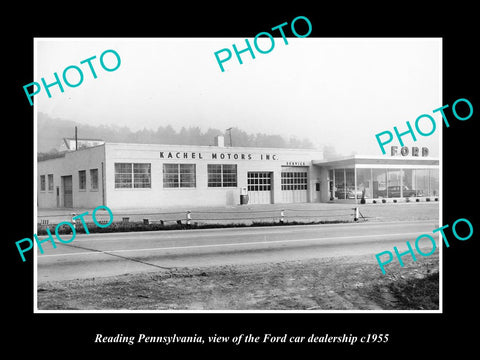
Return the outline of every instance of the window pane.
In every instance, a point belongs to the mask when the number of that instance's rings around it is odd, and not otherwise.
[[[417,169],[415,170],[416,184],[417,190],[419,194],[419,196],[430,196],[430,189],[429,170],[427,169]]]
[[[359,193],[359,196],[363,196],[366,198],[372,198],[372,188],[371,173],[371,169],[366,169],[360,168],[362,169],[356,169],[357,173],[357,189]]]
[[[224,172],[223,177],[223,186],[226,187],[236,187],[237,185],[237,178],[236,174],[225,174]]]
[[[180,164],[180,173],[193,173],[195,168],[195,165],[193,164]]]
[[[84,170],[82,170],[78,172],[79,174],[79,189],[81,190],[85,190],[86,188],[86,171]]]
[[[45,175],[41,175],[40,178],[40,189],[41,191],[45,191],[46,190],[46,186]]]
[[[209,164],[207,165],[208,177],[208,187],[220,187],[222,186],[221,179],[222,181],[221,174],[221,165],[217,164]]]
[[[253,181],[249,181],[249,184],[253,184],[247,188],[250,191],[265,191],[270,189],[270,183],[271,179],[270,177],[270,173],[264,172],[249,172],[247,176],[248,181],[251,177]]]
[[[132,186],[132,178],[131,174],[119,174],[115,176],[115,187],[118,188],[131,188]]]
[[[414,169],[403,169],[402,182],[403,180],[403,197],[422,196],[423,196],[423,191],[418,189],[417,187],[416,174],[416,170]]]
[[[307,172],[291,171],[283,171],[281,174],[281,190],[307,190]],[[267,178],[265,184],[269,184],[268,189],[272,188],[271,187],[270,178]]]
[[[48,174],[48,189],[49,191],[53,191],[54,184],[53,183],[53,174]]]
[[[115,163],[115,188],[131,188],[132,186],[132,164],[130,163]]]
[[[210,164],[207,166],[208,170],[208,187],[237,187],[237,164]],[[247,183],[249,184],[253,184],[254,180],[249,177]]]
[[[416,190],[415,187],[414,170],[412,169],[403,169],[403,175],[402,180],[404,188],[409,190],[412,191]]]
[[[150,174],[150,170],[151,166],[149,163],[135,163],[134,165],[133,163],[134,174]]]
[[[431,169],[429,170],[430,174],[430,191],[432,196],[439,196],[439,170],[437,169]]]
[[[145,164],[132,164],[134,165],[133,170],[134,168],[134,187],[137,188],[150,188],[151,186],[151,164],[147,163]]]
[[[179,177],[178,173],[179,165],[177,164],[163,164],[163,187],[166,188],[178,188],[179,186]]]
[[[177,188],[179,187],[179,183],[178,174],[165,174],[164,172],[164,187],[167,188]]]
[[[392,198],[397,198],[402,196],[403,190],[401,190],[401,182],[402,172],[401,170],[389,169],[387,173],[388,184],[387,189],[387,197]]]
[[[132,164],[130,163],[115,163],[115,172],[118,173],[124,173],[122,174],[128,173],[130,174],[132,170]]]
[[[344,169],[336,169],[334,170],[335,178],[335,197],[339,199],[343,199],[346,198]]]
[[[237,169],[237,165],[235,164],[225,164],[221,166],[223,166],[223,169],[224,173],[236,173]]]
[[[354,169],[345,169],[345,173],[346,179],[345,183],[346,187],[346,193],[345,195],[347,199],[352,199],[359,195],[357,194],[356,196],[355,187],[355,180]]]
[[[372,182],[373,198],[387,197],[387,188],[386,169],[373,169],[372,172],[373,176],[372,178]]]
[[[208,187],[220,187],[222,186],[221,179],[221,174],[208,174]]]
[[[163,168],[164,173],[178,173],[178,164],[165,164],[164,163]]]
[[[222,165],[223,177],[223,186],[226,187],[236,187],[237,185],[237,165],[235,164],[224,164],[226,165]]]
[[[195,165],[193,164],[180,164],[180,187],[194,187],[196,186],[196,182]]]
[[[98,188],[98,169],[90,169],[90,175],[91,189],[93,190],[97,190]]]

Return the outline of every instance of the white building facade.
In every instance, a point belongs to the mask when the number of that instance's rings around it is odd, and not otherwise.
[[[102,204],[112,209],[131,209],[208,206],[232,206],[246,203],[248,197],[248,204],[311,203],[338,201],[357,202],[362,199],[367,203],[387,199],[397,202],[438,198],[440,193],[439,159],[428,157],[428,152],[413,151],[407,157],[392,151],[392,156],[355,156],[329,161],[324,160],[322,151],[292,149],[266,148],[225,147],[221,138],[214,146],[201,146],[113,143],[108,143],[64,153],[63,157],[41,161],[37,165],[37,204],[39,208],[94,208]]]
[[[199,146],[115,143],[109,143],[65,153],[63,157],[41,161],[37,165],[38,187],[37,196],[39,208],[93,208],[100,205],[105,205],[112,209],[147,208],[156,208],[182,206],[225,206],[241,204],[246,198],[240,195],[248,194],[248,204],[261,204],[307,202],[319,202],[321,190],[319,184],[322,168],[313,165],[312,161],[324,159],[321,151],[308,150],[268,148],[224,147],[220,141],[217,146]],[[325,195],[329,184],[323,183]]]

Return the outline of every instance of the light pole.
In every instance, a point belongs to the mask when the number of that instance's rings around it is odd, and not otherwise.
[[[232,141],[232,135],[231,133],[232,127],[229,128],[225,130],[229,132],[230,143],[230,147],[231,147],[233,146]]]

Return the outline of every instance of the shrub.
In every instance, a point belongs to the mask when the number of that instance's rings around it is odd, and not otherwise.
[[[105,228],[98,227],[93,223],[86,223],[88,229],[90,233],[132,232],[139,231],[179,230],[196,229],[222,228],[241,227],[260,227],[267,226],[290,225],[326,224],[345,223],[349,223],[353,220],[335,220],[306,221],[293,221],[289,222],[271,221],[253,221],[251,225],[244,223],[233,223],[223,224],[219,223],[201,224],[194,222],[190,225],[174,222],[166,225],[164,222],[146,224],[143,220],[138,222],[114,222],[109,226]],[[37,235],[47,235],[46,227],[50,228],[51,233],[55,236],[54,232],[56,225],[51,223],[49,226],[38,226]],[[62,225],[58,230],[58,234],[71,234],[72,232],[70,227],[66,225]],[[83,226],[77,226],[76,233],[81,234],[85,233]]]

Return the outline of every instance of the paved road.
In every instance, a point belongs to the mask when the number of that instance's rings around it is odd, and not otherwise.
[[[221,229],[142,232],[95,234],[80,234],[69,244],[58,243],[55,250],[49,241],[43,244],[44,254],[37,253],[37,282],[83,278],[90,278],[148,271],[162,271],[179,267],[195,267],[215,265],[240,264],[328,257],[370,254],[392,249],[396,246],[401,250],[406,248],[405,241],[413,241],[421,234],[431,234],[432,230],[438,227],[438,220],[406,222],[356,223],[343,224]],[[425,248],[431,249],[431,245],[425,240]],[[376,261],[372,254],[372,262]]]

